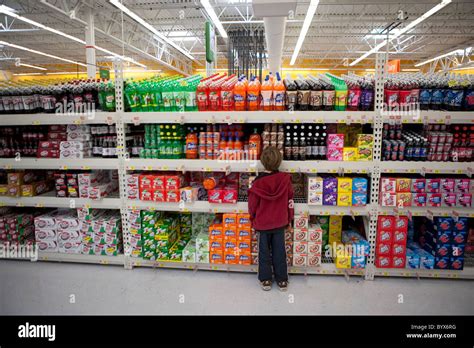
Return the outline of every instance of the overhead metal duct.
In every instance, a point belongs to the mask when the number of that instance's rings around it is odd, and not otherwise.
[[[268,57],[268,67],[270,72],[277,72],[281,71],[281,64],[285,32],[286,22],[286,18],[294,16],[295,14],[297,2],[296,0],[277,1],[273,0],[254,0],[252,3],[254,14],[256,16],[263,17],[265,30],[265,34]]]

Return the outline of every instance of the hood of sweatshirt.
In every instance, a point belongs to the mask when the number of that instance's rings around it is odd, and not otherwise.
[[[266,200],[277,200],[283,195],[287,195],[287,187],[291,184],[289,175],[285,173],[277,172],[258,178],[254,181],[250,190],[253,193]]]

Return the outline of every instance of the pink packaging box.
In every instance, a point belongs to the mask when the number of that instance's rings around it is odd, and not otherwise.
[[[471,180],[469,179],[455,179],[455,192],[458,193],[466,193],[470,192],[470,184]]]
[[[226,187],[223,191],[222,203],[226,203],[235,204],[237,203],[238,195],[238,190],[234,188],[228,188]]]
[[[456,206],[457,198],[455,193],[442,193],[442,206],[450,206],[448,207]]]
[[[434,178],[436,179],[426,179],[426,193],[437,193],[441,192],[440,189],[440,179],[438,178]]]
[[[413,206],[422,207],[426,206],[427,196],[427,194],[425,193],[413,193],[412,196],[412,204]]]
[[[472,194],[470,193],[460,193],[456,194],[456,205],[462,207],[471,207],[472,203]]]
[[[328,146],[327,151],[327,160],[330,161],[342,161],[343,159],[343,152],[342,148],[332,147],[333,146]]]
[[[381,205],[384,206],[388,207],[392,207],[396,206],[396,202],[397,194],[395,193],[390,193],[382,192],[380,198],[381,196]]]
[[[344,146],[344,134],[328,134],[327,139],[327,146],[330,147],[343,148]],[[342,155],[342,150],[341,153]]]
[[[411,182],[411,192],[414,193],[423,193],[425,192],[426,184],[426,180],[424,179],[412,179]]]
[[[224,190],[220,189],[215,189],[211,190],[208,190],[208,199],[209,203],[222,203],[224,192]]]
[[[382,178],[381,181],[381,192],[386,193],[396,193],[396,179],[394,178]]]
[[[427,206],[432,207],[441,207],[442,197],[441,193],[427,193]]]
[[[442,178],[441,180],[440,178],[440,188],[442,193],[451,193],[455,191],[455,179],[446,178]]]

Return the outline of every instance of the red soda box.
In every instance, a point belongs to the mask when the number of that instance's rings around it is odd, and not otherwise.
[[[397,193],[396,204],[397,207],[401,207],[400,206],[404,207],[411,206],[412,204],[412,194],[410,193],[404,192],[402,193]]]
[[[380,197],[382,207],[383,206],[393,207],[396,206],[397,193],[393,193],[381,192]]]
[[[469,193],[470,185],[470,179],[455,179],[455,192],[458,193]]]
[[[180,188],[181,187],[182,177],[178,175],[166,175],[165,178],[165,188],[168,190],[175,190]]]
[[[411,179],[411,184],[410,191],[413,193],[424,193],[426,189],[426,180],[423,178],[419,179]]]
[[[412,193],[412,206],[422,207],[426,206],[427,198],[427,194],[425,193]]]
[[[153,190],[149,189],[150,188],[140,189],[140,200],[145,201],[152,201],[153,199]]]
[[[377,243],[381,243],[388,244],[392,243],[393,237],[393,230],[378,230],[377,233]]]
[[[208,190],[208,199],[209,203],[218,203],[218,204],[222,203],[224,193],[223,189],[214,189],[212,190]]]
[[[426,179],[426,186],[425,188],[427,193],[439,193],[440,191],[440,179],[438,178],[429,178],[431,179]]]
[[[391,268],[392,264],[392,257],[390,256],[382,256],[382,255],[376,257],[375,264],[377,268]]]
[[[140,190],[146,189],[150,190],[154,187],[152,187],[152,183],[154,176],[152,175],[147,174],[143,174],[139,176],[139,186]]]
[[[440,179],[440,188],[442,193],[451,193],[455,191],[455,179],[447,178],[444,178]]]
[[[470,193],[457,193],[456,196],[456,206],[465,207],[471,207],[472,203],[472,194]]]
[[[395,178],[382,178],[381,181],[381,192],[390,193],[396,193],[396,188],[397,182]]]
[[[393,216],[389,216],[382,215],[378,217],[378,225],[377,230],[380,231],[390,231],[394,230],[395,224],[395,219]]]
[[[153,201],[158,202],[165,202],[167,198],[166,191],[164,190],[154,190],[153,193]]]
[[[397,178],[396,181],[396,192],[411,192],[411,179],[405,178]]]
[[[394,230],[397,231],[402,231],[407,232],[408,230],[408,217],[404,216],[400,216],[398,217],[394,217]]]
[[[474,193],[474,179],[470,179],[469,190],[469,192]]]
[[[327,137],[327,145],[328,147],[343,148],[344,146],[344,134],[328,134]]]
[[[180,200],[180,190],[178,189],[170,189],[166,191],[166,202],[179,202]]]
[[[447,206],[451,207],[456,206],[457,198],[455,193],[442,193],[442,206]]]
[[[407,239],[407,231],[400,230],[396,230],[393,233],[393,235],[392,239],[393,243],[401,244],[406,245]]]
[[[154,190],[165,190],[165,176],[163,175],[154,175],[152,181],[151,185]]]
[[[377,257],[380,256],[391,256],[392,249],[390,243],[377,243],[377,247],[376,252]]]
[[[406,266],[406,255],[401,255],[399,256],[393,256],[392,258],[392,262],[391,267],[394,268],[405,268]]]
[[[222,196],[222,203],[226,203],[235,204],[237,203],[238,195],[238,190],[234,188],[230,188],[226,187],[227,188],[224,188]]]
[[[440,193],[427,193],[427,206],[432,207],[440,207],[442,202],[442,194]]]
[[[394,243],[392,246],[392,256],[405,256],[406,254],[406,244]]]

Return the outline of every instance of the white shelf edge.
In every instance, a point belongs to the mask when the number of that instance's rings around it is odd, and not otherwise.
[[[99,111],[89,114],[40,113],[38,114],[0,114],[0,126],[7,125],[43,125],[66,124],[109,124],[116,123],[118,119],[118,114],[114,112],[103,112]]]
[[[397,173],[418,174],[424,171],[425,174],[468,174],[474,171],[474,162],[422,162],[400,161],[381,161],[379,165],[380,167],[381,173],[385,174],[390,173]]]
[[[409,212],[414,216],[426,216],[428,213],[428,211],[432,213],[433,216],[453,216],[453,212],[455,212],[461,217],[474,217],[474,207],[407,207],[403,208],[389,207],[379,207],[379,212],[384,215],[405,215]]]
[[[114,158],[92,158],[78,159],[44,158],[29,158],[25,157],[17,161],[12,158],[0,158],[0,169],[53,169],[57,170],[80,169],[86,170],[93,169],[117,169],[119,164],[119,160]]]
[[[386,269],[376,268],[375,272],[375,276],[384,277],[390,276],[399,277],[405,277],[428,278],[438,278],[461,279],[474,279],[474,267],[466,267],[462,270],[450,270],[428,269]]]
[[[119,197],[105,198],[98,200],[94,200],[82,198],[60,197],[51,196],[51,192],[42,195],[31,197],[16,197],[0,196],[0,206],[23,207],[35,207],[40,208],[44,207],[71,208],[71,201],[74,201],[74,206],[77,208],[84,207],[88,207],[102,209],[119,209],[121,205],[121,200]]]
[[[82,263],[86,263],[110,265],[124,265],[124,255],[120,254],[116,256],[90,255],[76,254],[57,253],[49,252],[39,252],[38,257],[38,261],[52,261],[61,262]]]
[[[441,124],[447,124],[451,123],[456,124],[474,124],[473,112],[467,111],[457,111],[425,110],[421,110],[418,115],[406,115],[407,112],[397,115],[394,113],[386,114],[382,114],[383,122],[388,122],[392,121],[410,124],[436,123]]]

